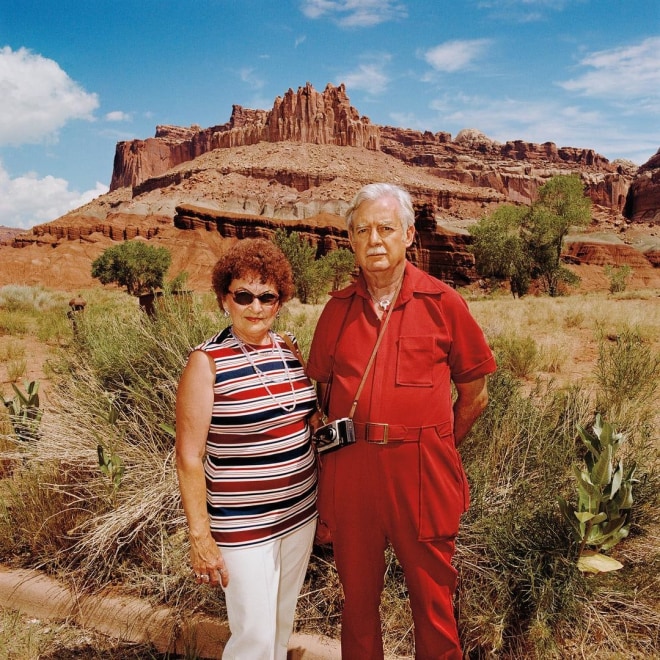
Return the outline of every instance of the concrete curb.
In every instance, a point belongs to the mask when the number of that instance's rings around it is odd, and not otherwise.
[[[180,654],[193,651],[200,658],[219,660],[229,635],[228,624],[207,616],[192,616],[181,623],[170,608],[153,605],[142,599],[112,594],[77,595],[60,582],[35,570],[10,570],[0,567],[0,601],[3,607],[16,610],[39,619],[52,620],[67,620],[121,640],[137,643],[151,643],[160,653],[173,652]],[[293,634],[289,645],[288,660],[340,660],[341,656],[339,641],[317,635]]]

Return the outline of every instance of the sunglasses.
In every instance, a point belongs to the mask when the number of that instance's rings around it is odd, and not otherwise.
[[[234,292],[229,291],[231,294],[235,303],[242,306],[246,306],[251,305],[255,298],[264,306],[271,306],[277,303],[280,297],[276,294],[271,292],[265,292],[259,295],[256,295],[249,291],[245,290],[239,290]]]

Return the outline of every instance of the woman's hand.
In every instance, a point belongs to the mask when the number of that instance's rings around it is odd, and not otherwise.
[[[208,584],[212,586],[218,586],[227,587],[229,580],[229,575],[223,557],[214,540],[209,534],[202,539],[195,539],[191,537],[191,549],[190,554],[192,566],[196,580],[198,584]]]
[[[319,410],[317,410],[310,416],[308,422],[311,429],[313,433],[321,427],[327,424],[327,418],[323,412]]]

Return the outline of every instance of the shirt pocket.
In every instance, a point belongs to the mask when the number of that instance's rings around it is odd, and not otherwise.
[[[436,360],[435,338],[429,334],[425,336],[403,336],[399,338],[396,371],[396,384],[401,386],[432,387],[433,383],[434,367]]]

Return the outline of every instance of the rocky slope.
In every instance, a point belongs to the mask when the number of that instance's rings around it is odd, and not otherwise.
[[[278,226],[300,231],[323,253],[347,243],[341,216],[359,186],[372,181],[393,181],[410,189],[416,204],[418,236],[410,257],[426,270],[460,286],[476,279],[466,228],[501,203],[531,203],[543,183],[553,175],[578,171],[593,202],[593,226],[567,243],[567,256],[574,267],[631,264],[635,272],[634,286],[659,286],[660,154],[639,168],[628,162],[610,162],[592,150],[521,142],[497,143],[475,130],[463,130],[456,136],[374,125],[351,106],[343,85],[318,92],[309,84],[276,99],[270,111],[245,109],[235,105],[228,123],[208,128],[159,126],[155,137],[117,144],[110,192],[60,218],[9,239],[0,247],[0,284],[10,282],[43,283],[68,289],[96,285],[89,274],[91,261],[115,241],[139,237],[168,247],[173,253],[172,273],[187,270],[191,287],[208,289],[208,272],[226,242],[240,237],[272,234]],[[608,285],[603,274],[590,280],[596,288]]]

